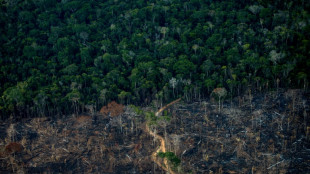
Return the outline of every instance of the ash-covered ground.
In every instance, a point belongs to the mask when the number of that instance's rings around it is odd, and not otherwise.
[[[217,101],[207,100],[199,100],[190,103],[180,102],[166,109],[170,120],[162,120],[151,126],[152,130],[156,130],[157,135],[164,137],[167,150],[173,152],[181,161],[180,165],[174,168],[175,173],[310,173],[310,125],[309,94],[301,90],[288,90],[282,91],[248,95],[232,99],[227,98],[220,109]],[[108,115],[94,114],[84,114],[77,116],[68,116],[61,118],[33,118],[10,123],[4,122],[0,123],[0,172],[7,173],[166,173],[151,158],[152,154],[161,144],[145,130],[146,118],[134,112],[129,105],[121,115],[112,117]],[[152,107],[143,108],[144,111],[151,111]]]

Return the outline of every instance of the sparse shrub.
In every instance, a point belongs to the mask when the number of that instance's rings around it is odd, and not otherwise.
[[[142,115],[143,114],[143,110],[139,108],[139,107],[134,105],[130,105],[131,109],[132,107],[134,111],[137,115]]]
[[[157,125],[157,122],[159,118],[157,116],[156,117],[154,112],[146,112],[145,115],[146,115],[146,119],[149,125]]]
[[[159,157],[168,159],[173,165],[175,167],[179,166],[181,162],[181,160],[172,152],[158,152],[157,154]]]

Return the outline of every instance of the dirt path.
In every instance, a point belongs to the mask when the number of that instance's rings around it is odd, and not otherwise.
[[[160,141],[160,145],[155,152],[152,153],[152,158],[154,162],[164,170],[171,174],[175,174],[175,173],[169,166],[168,161],[165,157],[164,160],[164,164],[162,164],[160,160],[159,160],[157,156],[158,152],[166,152],[166,143],[163,137],[155,133],[149,128],[148,124],[146,124],[146,132],[147,132],[152,136],[159,140]],[[180,101],[182,99],[180,98],[176,100],[175,100],[161,108],[154,114],[157,116],[159,116],[159,114],[170,106]]]
[[[173,101],[161,108],[154,114],[157,116],[159,116],[160,113],[170,106],[180,101],[182,99],[180,98],[178,99]]]
[[[152,153],[152,158],[154,162],[164,170],[170,173],[171,174],[175,174],[174,170],[173,172],[172,170],[169,166],[168,161],[165,157],[164,160],[164,165],[161,163],[157,156],[158,151],[159,152],[164,152],[165,154],[166,150],[166,144],[164,138],[161,136],[156,134],[151,130],[150,129],[148,125],[146,123],[146,130],[150,135],[155,137],[155,139],[159,139],[160,143],[160,145],[155,152]]]

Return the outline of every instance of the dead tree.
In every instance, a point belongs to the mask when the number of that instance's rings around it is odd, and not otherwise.
[[[227,94],[227,90],[224,88],[217,88],[213,90],[211,94],[211,96],[215,96],[218,100],[219,102],[218,106],[219,104],[219,113],[221,110],[221,99],[225,98],[225,97]]]

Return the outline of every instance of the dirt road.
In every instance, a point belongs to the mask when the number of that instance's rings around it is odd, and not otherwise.
[[[164,170],[171,174],[175,174],[175,172],[169,166],[168,161],[165,157],[164,159],[164,163],[162,165],[161,160],[159,160],[157,156],[158,152],[162,152],[165,153],[166,151],[166,143],[163,137],[155,133],[149,128],[148,124],[146,124],[146,130],[150,135],[154,137],[160,141],[160,145],[155,152],[152,153],[152,158],[154,162]],[[180,98],[178,99],[173,101],[161,108],[157,111],[155,115],[157,116],[166,109],[170,106],[180,101],[182,99]]]
[[[150,135],[154,137],[160,141],[160,145],[155,152],[152,153],[152,158],[154,162],[164,170],[170,173],[171,174],[175,174],[174,170],[173,172],[172,170],[169,166],[168,161],[165,157],[164,160],[164,166],[158,158],[157,156],[158,152],[164,152],[165,154],[166,150],[166,144],[164,138],[161,136],[156,134],[151,130],[150,129],[147,123],[146,125],[146,130]]]

